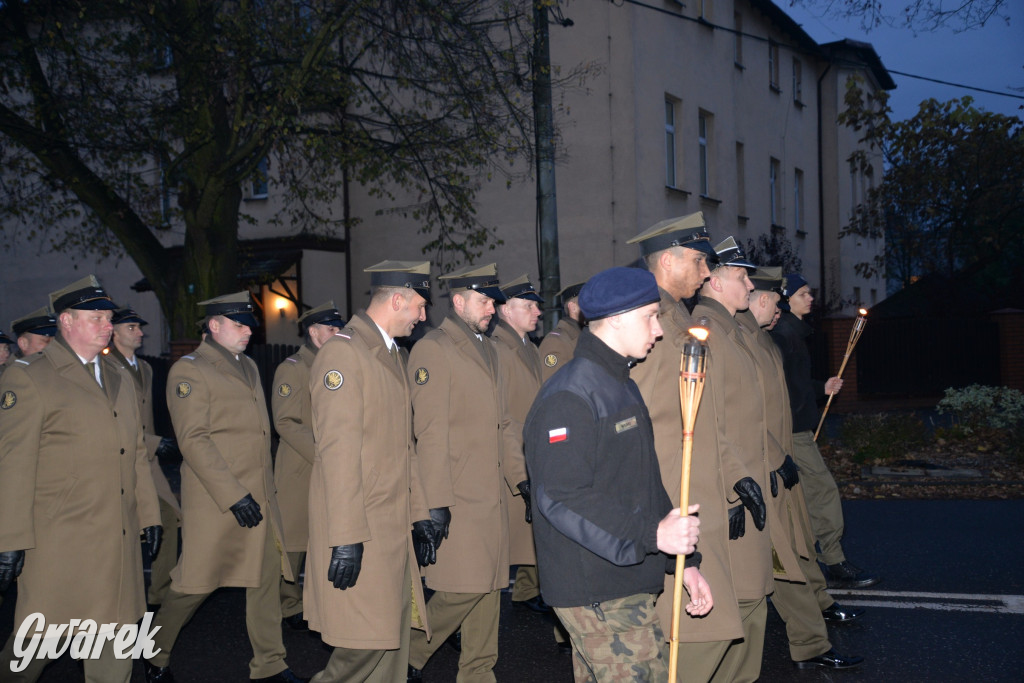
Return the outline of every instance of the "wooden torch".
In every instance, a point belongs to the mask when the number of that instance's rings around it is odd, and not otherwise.
[[[866,322],[867,310],[861,307],[858,311],[859,315],[855,320],[850,335],[845,353],[837,375],[838,378],[841,378],[847,363],[862,333]],[[833,398],[835,394],[829,394],[829,396],[813,438],[816,442]]]
[[[688,330],[689,334],[685,339],[681,356],[679,386],[681,410],[683,426],[683,449],[679,508],[681,516],[688,516],[689,494],[694,423],[704,386],[707,348],[705,342],[709,331],[704,327],[695,327]],[[678,666],[679,624],[682,599],[685,556],[679,555],[676,559],[670,640],[669,681],[674,683]]]

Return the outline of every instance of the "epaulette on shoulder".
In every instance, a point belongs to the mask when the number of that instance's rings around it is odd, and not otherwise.
[[[560,332],[554,331],[553,331],[549,333],[549,336],[562,336]]]
[[[297,363],[298,359],[293,356],[291,356],[287,358],[286,357],[285,362]]]
[[[193,354],[189,354],[181,357],[180,360],[188,360],[190,361],[195,360],[196,356]]]
[[[14,362],[25,365],[29,365],[36,360],[42,356],[38,353],[26,358],[19,358]]]
[[[353,336],[346,334],[341,333],[343,332],[336,332],[334,336],[342,338],[346,340],[351,340]]]

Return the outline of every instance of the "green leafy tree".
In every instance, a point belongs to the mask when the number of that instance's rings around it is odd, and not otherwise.
[[[1020,236],[1024,230],[1024,128],[1019,118],[977,110],[969,97],[942,102],[931,99],[922,102],[916,116],[905,121],[891,122],[885,91],[868,96],[855,79],[847,85],[846,108],[839,121],[863,133],[862,140],[883,154],[885,178],[869,192],[866,201],[858,207],[842,236],[875,238],[885,236],[887,253],[855,267],[864,278],[885,273],[891,282],[904,287],[927,273],[950,274],[969,265],[999,260],[1019,259],[1023,253]],[[861,169],[878,177],[883,169],[872,169],[867,151],[853,156]]]
[[[494,230],[477,222],[472,205],[477,178],[509,168],[514,158],[531,154],[530,78],[531,4],[520,0],[109,0],[0,1],[0,223],[10,239],[33,239],[77,256],[129,256],[154,289],[175,337],[194,335],[195,301],[238,288],[238,227],[256,219],[243,210],[245,184],[268,181],[281,208],[270,220],[282,226],[282,233],[330,234],[344,227],[347,216],[337,208],[350,183],[357,183],[424,226],[424,252],[448,265],[472,259],[498,240]],[[170,244],[182,244],[180,260],[169,258]]]

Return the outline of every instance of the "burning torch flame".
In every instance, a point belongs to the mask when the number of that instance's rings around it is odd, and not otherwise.
[[[689,334],[700,341],[704,341],[707,339],[709,334],[708,330],[702,327],[693,327],[688,330]]]

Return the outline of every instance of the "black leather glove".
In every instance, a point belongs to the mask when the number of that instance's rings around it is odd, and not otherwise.
[[[729,540],[735,540],[742,537],[745,533],[745,507],[741,504],[728,509],[729,533]]]
[[[525,504],[525,522],[532,525],[532,509],[531,505],[532,501],[531,494],[531,485],[529,480],[525,480],[516,485]]]
[[[0,552],[0,594],[4,593],[15,579],[21,574],[24,564],[25,554],[23,550]]]
[[[783,464],[776,470],[782,479],[784,485],[786,489],[790,489],[799,482],[798,467],[790,455],[787,454]]]
[[[150,558],[155,559],[161,546],[163,530],[162,526],[158,525],[155,525],[144,528],[143,532],[145,540],[149,547]]]
[[[344,590],[355,585],[361,569],[361,563],[363,552],[363,543],[337,546],[333,547],[331,560],[328,572],[328,579],[337,589]]]
[[[155,456],[159,459],[171,458],[175,459],[181,456],[175,437],[163,437],[155,452]]]
[[[750,477],[745,477],[734,484],[733,490],[739,495],[741,503],[749,510],[752,516],[755,526],[759,531],[764,529],[766,520],[766,507],[762,495],[761,487]]]
[[[230,507],[231,512],[233,513],[240,526],[250,528],[256,527],[263,518],[261,513],[259,504],[247,492],[246,496]]]
[[[442,540],[448,537],[451,518],[451,514],[448,507],[431,508],[429,511],[431,521],[434,528],[434,543],[435,551],[439,550]]]
[[[414,549],[419,566],[423,567],[436,563],[436,548],[434,544],[434,528],[432,523],[429,519],[414,522],[412,526],[412,537]]]

